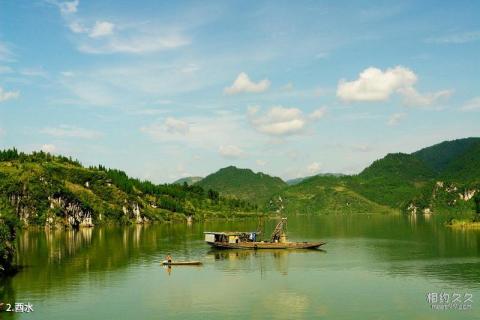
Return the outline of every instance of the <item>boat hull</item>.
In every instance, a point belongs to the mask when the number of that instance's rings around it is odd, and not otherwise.
[[[254,250],[261,249],[314,249],[319,247],[325,244],[325,242],[287,242],[283,243],[263,242],[247,242],[235,243],[213,242],[207,242],[210,246],[221,249],[250,249]]]
[[[167,266],[180,265],[201,265],[202,263],[203,262],[197,261],[174,261],[170,262],[166,261],[164,261],[160,264]]]

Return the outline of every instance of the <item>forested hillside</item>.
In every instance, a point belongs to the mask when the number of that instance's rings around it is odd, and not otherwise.
[[[273,177],[263,173],[255,173],[249,169],[240,169],[233,166],[229,166],[209,175],[194,185],[202,186],[205,189],[213,189],[218,191],[222,195],[227,197],[245,200],[263,206],[270,197],[273,194],[278,192],[288,185],[278,177]]]
[[[255,211],[257,207],[247,202],[221,197],[216,191],[205,189],[197,185],[157,184],[128,177],[126,173],[119,170],[106,168],[102,166],[85,168],[77,161],[60,156],[55,156],[41,152],[26,155],[14,149],[0,152],[0,208],[2,213],[11,213],[17,216],[22,224],[46,224],[50,225],[63,224],[75,226],[110,222],[139,223],[150,221],[160,221],[191,216],[201,217],[219,215],[227,215]]]
[[[468,138],[444,142],[410,154],[396,153],[387,155],[383,158],[375,161],[358,175],[334,177],[312,177],[282,190],[272,197],[267,205],[270,210],[279,212],[294,213],[345,212],[384,212],[386,208],[408,212],[423,213],[429,213],[433,212],[455,214],[480,212],[480,138]]]

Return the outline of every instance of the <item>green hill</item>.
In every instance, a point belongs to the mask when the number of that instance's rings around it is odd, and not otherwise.
[[[353,190],[349,186],[351,177],[325,176],[316,176],[306,179],[299,183],[288,187],[272,197],[266,207],[272,211],[284,214],[306,214],[355,213],[382,213],[393,212],[393,209],[370,200],[364,196]]]
[[[229,166],[207,176],[199,182],[195,184],[205,189],[212,189],[218,191],[223,196],[245,200],[255,203],[261,206],[265,204],[272,194],[276,193],[288,185],[281,179],[277,177],[273,177],[263,173],[255,173],[249,169],[241,169],[233,166]]]
[[[424,162],[412,155],[400,153],[389,154],[383,158],[375,161],[368,167],[362,171],[359,175],[352,177],[349,186],[358,193],[375,202],[395,208],[403,207],[409,200],[413,198],[428,181],[434,178],[435,174]]]
[[[417,158],[421,160],[433,170],[438,173],[440,173],[449,166],[450,162],[453,161],[464,153],[476,144],[480,143],[480,138],[474,137],[469,138],[459,139],[456,140],[447,141],[428,147],[422,149],[412,154]]]
[[[440,174],[440,177],[445,180],[461,182],[468,183],[480,183],[480,140],[471,144],[469,148],[457,157],[451,160],[448,164],[443,170]]]
[[[203,177],[193,176],[191,177],[187,177],[181,178],[173,182],[173,184],[178,184],[182,185],[185,183],[187,183],[187,185],[192,185],[198,182],[203,179]]]
[[[385,212],[393,210],[403,210],[411,212],[429,212],[448,213],[454,215],[479,211],[480,205],[480,138],[469,138],[443,142],[410,154],[397,153],[388,155],[381,159],[375,161],[358,175],[334,177],[317,176],[308,178],[291,185],[272,196],[267,206],[272,211],[288,213],[328,213],[337,212],[348,213]]]
[[[254,211],[255,205],[245,202],[233,201],[219,196],[216,192],[195,185],[157,184],[128,177],[123,171],[106,168],[102,166],[85,168],[77,161],[67,158],[39,152],[31,154],[20,153],[14,149],[0,152],[0,213],[5,214],[14,214],[24,224],[57,225],[70,225],[75,226],[113,222],[138,223],[176,219],[191,215],[201,218],[208,216],[225,215]]]

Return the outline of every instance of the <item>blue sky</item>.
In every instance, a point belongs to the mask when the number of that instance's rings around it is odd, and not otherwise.
[[[86,165],[101,164],[127,171],[130,175],[158,182],[170,182],[183,176],[208,174],[228,165],[251,168],[287,179],[324,172],[357,173],[374,160],[390,152],[410,152],[444,140],[480,135],[480,4],[476,1],[209,1],[64,1],[50,0],[12,1],[0,0],[0,148],[16,147],[24,151],[41,150],[74,157]]]

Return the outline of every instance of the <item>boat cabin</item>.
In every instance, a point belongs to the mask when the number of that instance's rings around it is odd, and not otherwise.
[[[205,236],[205,241],[208,243],[236,243],[249,242],[253,242],[257,241],[257,232],[204,232]]]

